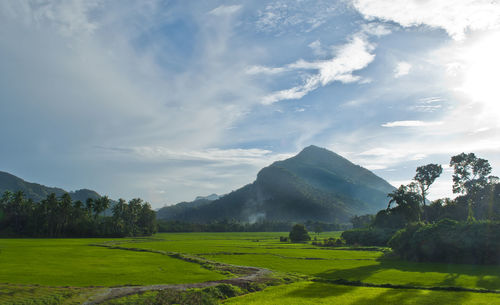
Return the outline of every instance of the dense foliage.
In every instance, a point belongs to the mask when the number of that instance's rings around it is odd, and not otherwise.
[[[311,240],[311,238],[307,230],[303,224],[295,224],[289,234],[289,238],[291,242],[303,242]]]
[[[454,169],[453,180],[453,192],[461,195],[453,200],[448,198],[436,200],[427,206],[425,197],[430,186],[442,172],[441,165],[433,164],[418,167],[413,182],[408,185],[403,185],[387,195],[390,199],[387,209],[379,211],[368,226],[362,227],[369,217],[356,217],[351,220],[354,227],[361,228],[343,232],[342,236],[348,244],[373,245],[386,245],[392,234],[402,228],[392,239],[390,245],[396,253],[407,259],[427,261],[450,261],[461,262],[461,258],[453,258],[463,251],[464,255],[463,261],[471,263],[496,263],[495,254],[500,258],[500,253],[493,241],[487,241],[495,237],[490,233],[495,231],[500,220],[500,185],[497,177],[489,176],[491,169],[488,161],[477,157],[472,153],[467,154],[462,153],[451,158],[450,165]],[[487,251],[480,255],[475,252],[483,248]],[[460,240],[460,232],[463,232],[463,241]],[[481,235],[474,239],[475,234]],[[439,251],[440,247],[447,248]]]
[[[395,230],[388,228],[379,228],[374,227],[370,228],[363,228],[344,231],[341,236],[346,243],[350,245],[375,246],[386,246],[388,241],[389,241],[395,232]]]
[[[405,259],[416,261],[428,261],[454,263],[491,264],[500,264],[500,222],[461,222],[445,219],[433,224],[426,224],[418,223],[412,224],[396,233],[389,242],[389,246],[398,254]]]
[[[30,199],[26,199],[22,191],[14,193],[6,191],[0,199],[0,234],[6,236],[60,237],[114,236],[137,236],[150,235],[156,232],[156,216],[149,203],[145,203],[140,199],[132,199],[127,203],[122,199],[112,207],[113,217],[102,216],[102,213],[110,207],[110,201],[107,195],[96,199],[88,198],[84,204],[78,200],[74,202],[68,192],[59,197],[52,193],[40,202],[35,202]]]
[[[352,225],[352,228],[356,229],[357,228],[364,228],[370,226],[373,222],[375,217],[373,216],[375,215],[368,214],[367,215],[363,215],[359,216],[355,215],[356,216],[352,217],[350,221]]]

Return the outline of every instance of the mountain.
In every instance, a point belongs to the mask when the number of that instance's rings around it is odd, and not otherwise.
[[[222,196],[220,196],[216,194],[210,194],[212,195],[204,196],[197,196],[195,199],[195,201],[200,200],[207,200],[211,201],[219,199]]]
[[[369,213],[375,213],[387,206],[387,194],[395,189],[391,184],[362,167],[354,164],[334,152],[315,146],[309,146],[302,150],[298,155],[282,161],[278,161],[262,169],[254,182],[213,201],[205,200],[181,203],[160,209],[157,214],[159,219],[193,222],[209,222],[214,220],[233,219],[244,222],[254,222],[259,220],[278,221],[303,221],[312,220],[341,223],[346,222],[354,215],[359,215]]]
[[[6,172],[0,171],[0,195],[7,191],[7,190],[12,192],[21,191],[24,193],[25,197],[31,199],[36,202],[39,202],[47,197],[50,193],[55,193],[58,197],[67,192],[63,189],[55,187],[49,187],[39,184],[35,183],[27,182],[20,178]],[[92,198],[95,199],[101,197],[98,193],[92,190],[86,189],[82,189],[76,191],[68,192],[73,200],[79,200],[83,202],[88,198]]]

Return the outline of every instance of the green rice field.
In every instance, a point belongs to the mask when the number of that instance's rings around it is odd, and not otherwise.
[[[278,238],[288,233],[160,233],[151,238],[117,239],[0,239],[0,304],[78,304],[94,294],[101,293],[104,287],[194,283],[227,279],[238,275],[212,268],[196,261],[179,259],[178,254],[226,264],[266,268],[283,276],[289,275],[304,279],[297,282],[268,287],[264,290],[225,300],[227,304],[465,304],[500,304],[500,284],[500,266],[487,266],[405,262],[386,255],[387,249],[369,248],[322,248],[306,244],[281,243]],[[320,233],[316,238],[338,237],[340,232]],[[434,290],[452,287],[456,291]]]

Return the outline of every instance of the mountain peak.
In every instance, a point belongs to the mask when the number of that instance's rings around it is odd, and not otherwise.
[[[320,155],[327,156],[333,157],[331,156],[336,156],[340,157],[340,155],[336,154],[336,153],[325,148],[313,145],[310,145],[306,147],[296,156],[302,156],[307,155],[316,156]]]
[[[179,204],[175,206],[165,207],[158,211],[159,218],[196,222],[208,222],[216,220],[230,219],[252,222],[257,218],[272,221],[303,221],[312,220],[332,222],[347,222],[349,218],[356,214],[374,213],[387,206],[387,193],[391,192],[394,188],[388,183],[368,170],[354,164],[340,155],[321,147],[310,145],[295,156],[285,160],[275,162],[259,171],[257,178],[254,182],[211,202],[204,201],[201,205],[196,202]]]

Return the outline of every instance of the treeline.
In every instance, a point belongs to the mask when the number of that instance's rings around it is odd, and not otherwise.
[[[429,188],[442,172],[442,165],[432,164],[418,167],[413,182],[402,186],[387,195],[390,199],[387,209],[379,211],[375,216],[357,216],[352,219],[354,229],[343,232],[342,237],[349,244],[356,244],[370,246],[389,246],[404,258],[419,261],[436,261],[457,262],[456,253],[464,252],[463,262],[474,263],[488,263],[497,262],[490,257],[500,257],[500,244],[493,239],[500,234],[500,186],[498,177],[490,175],[492,169],[488,161],[477,157],[472,153],[462,153],[451,158],[450,165],[453,169],[453,192],[459,195],[454,199],[444,198],[428,203],[426,196]],[[488,252],[480,256],[476,251],[484,251]],[[446,249],[439,249],[440,242]]]
[[[14,193],[6,191],[0,199],[0,235],[5,236],[50,237],[105,237],[143,236],[153,234],[156,230],[156,216],[149,203],[145,202],[138,198],[130,200],[128,203],[122,199],[112,206],[112,216],[102,216],[103,212],[110,208],[111,202],[109,198],[105,196],[96,199],[88,198],[85,203],[78,201],[73,201],[70,195],[66,193],[59,197],[52,193],[38,203],[30,199],[26,199],[21,191]]]
[[[235,220],[223,220],[213,221],[209,223],[194,223],[178,221],[170,221],[158,220],[158,231],[161,232],[285,232],[289,231],[295,223],[290,222],[270,221],[260,221],[253,223],[249,223],[239,222]],[[305,226],[311,231],[317,232],[330,231],[346,230],[346,225],[340,224],[319,222],[317,221],[306,221]]]

